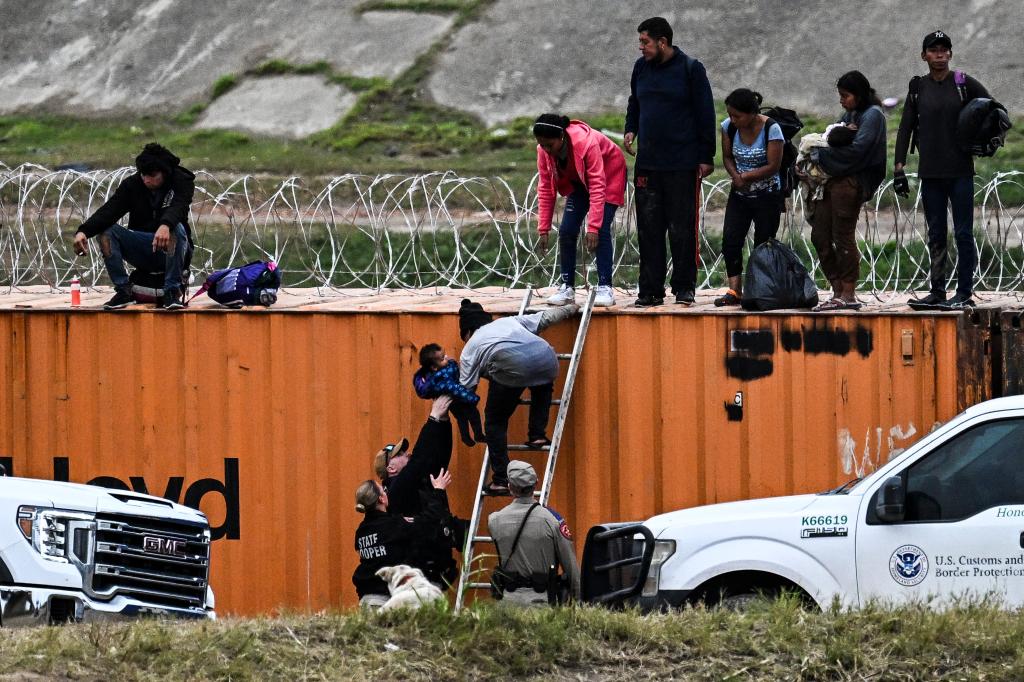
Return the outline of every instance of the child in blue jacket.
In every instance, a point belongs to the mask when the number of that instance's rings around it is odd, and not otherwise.
[[[416,393],[420,398],[431,400],[443,395],[449,395],[453,400],[450,410],[458,425],[462,441],[467,445],[472,446],[484,440],[481,418],[477,406],[480,397],[473,391],[460,383],[458,363],[448,358],[439,344],[431,343],[422,347],[419,354],[421,368],[414,374],[413,382]]]

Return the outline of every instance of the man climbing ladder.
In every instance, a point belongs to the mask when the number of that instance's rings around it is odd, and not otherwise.
[[[559,372],[556,352],[539,334],[542,330],[578,314],[579,306],[570,304],[531,314],[522,314],[493,321],[478,303],[464,299],[459,310],[460,336],[466,344],[460,357],[460,381],[468,389],[474,389],[482,377],[489,381],[486,403],[484,409],[484,429],[492,471],[492,481],[485,486],[485,495],[508,495],[506,467],[508,463],[507,430],[509,420],[519,403],[524,390],[528,387],[531,393],[529,426],[527,445],[536,449],[551,443],[546,436],[553,384]]]
[[[504,445],[503,460],[498,463],[491,462],[497,481],[499,469],[505,475],[508,464],[508,450],[539,450],[547,454],[541,488],[533,493],[540,505],[546,505],[550,496],[556,462],[566,421],[576,375],[579,365],[594,304],[596,289],[591,289],[583,309],[572,352],[564,354],[554,354],[556,369],[549,380],[553,385],[558,361],[569,361],[561,396],[549,404],[559,406],[550,444]],[[493,493],[484,484],[489,461],[494,456],[491,451],[491,427],[485,424],[488,438],[488,449],[481,466],[480,478],[463,554],[464,563],[456,596],[456,610],[462,607],[466,589],[490,589],[490,583],[472,581],[475,544],[494,542],[490,536],[477,535],[486,496]],[[505,319],[515,324],[523,324],[515,321],[526,318],[536,318],[537,332],[556,322],[573,315],[580,309],[577,305],[567,306],[529,315],[525,315],[533,294],[530,288],[524,296],[518,316]],[[468,308],[469,301],[463,301],[467,316],[460,309],[460,328],[466,318],[469,327],[482,331],[486,328],[482,308]],[[528,404],[518,398],[522,392],[521,387],[504,421],[505,427],[517,404]],[[462,373],[463,382],[467,381],[467,367],[463,364]],[[494,380],[492,375],[489,391],[493,390]],[[531,414],[536,409],[531,399]],[[488,325],[495,325],[506,320],[499,320]],[[463,361],[467,357],[464,350]]]

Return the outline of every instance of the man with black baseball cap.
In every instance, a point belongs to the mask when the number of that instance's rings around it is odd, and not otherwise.
[[[438,518],[435,523],[424,525],[406,550],[413,564],[422,570],[427,578],[444,589],[454,581],[457,575],[457,567],[451,550],[462,546],[465,523],[452,515],[446,493],[436,491],[431,479],[450,467],[453,446],[452,431],[448,413],[452,400],[450,396],[445,395],[434,399],[430,413],[420,432],[410,453],[408,439],[402,437],[385,446],[374,455],[373,467],[388,498],[387,514],[405,517],[417,517],[427,511],[435,497]]]
[[[389,510],[400,515],[413,516],[422,511],[421,492],[430,490],[429,476],[449,467],[452,453],[452,432],[448,412],[451,402],[450,396],[441,396],[433,401],[429,417],[423,425],[411,452],[408,439],[403,437],[383,447],[374,457],[373,466],[375,472],[389,496]]]
[[[933,46],[945,46],[947,50],[952,50],[952,45],[951,40],[947,34],[942,31],[937,30],[927,34],[923,40],[922,51],[926,51]]]
[[[957,126],[961,108],[972,99],[990,95],[978,81],[960,71],[950,71],[950,62],[953,55],[951,38],[944,32],[936,29],[923,38],[921,57],[928,65],[929,74],[911,79],[897,137],[895,152],[894,189],[901,196],[909,196],[909,183],[904,170],[908,150],[912,153],[916,146],[919,156],[917,173],[921,183],[921,197],[927,225],[930,260],[930,292],[925,296],[910,300],[913,307],[940,307],[957,309],[973,305],[973,274],[979,260],[973,234],[974,200],[974,158],[957,144]],[[958,257],[956,294],[947,301],[946,284],[948,262],[947,245],[947,205],[951,208]]]

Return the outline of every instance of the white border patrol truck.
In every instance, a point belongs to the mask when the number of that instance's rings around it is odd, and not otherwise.
[[[987,401],[971,408],[935,430],[871,474],[827,492],[704,506],[658,515],[642,523],[605,524],[589,530],[583,556],[583,599],[596,603],[635,604],[646,609],[677,607],[689,603],[737,605],[759,594],[772,595],[788,590],[821,607],[913,602],[940,605],[959,598],[995,597],[1009,607],[1024,605],[1024,395]]]

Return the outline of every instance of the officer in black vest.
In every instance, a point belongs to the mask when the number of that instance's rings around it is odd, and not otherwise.
[[[354,544],[361,560],[352,577],[362,606],[379,607],[390,597],[387,585],[375,574],[380,568],[404,564],[423,570],[424,566],[418,560],[415,546],[418,539],[425,534],[430,534],[447,511],[445,491],[451,481],[451,474],[443,469],[437,476],[430,476],[432,492],[424,497],[425,505],[421,514],[409,518],[389,513],[389,503],[387,491],[376,481],[366,480],[356,490],[356,510],[365,516],[356,531]]]

